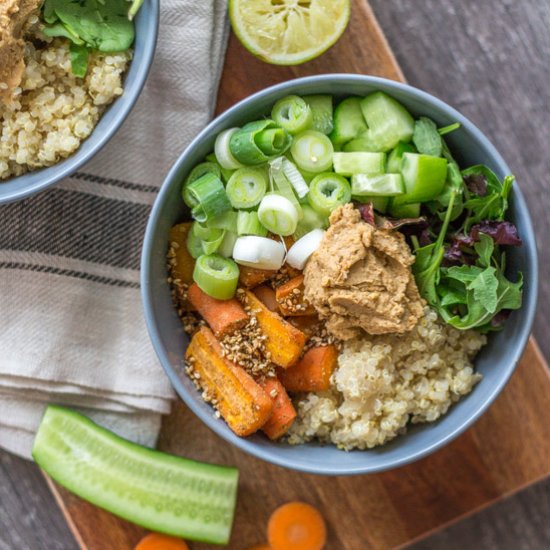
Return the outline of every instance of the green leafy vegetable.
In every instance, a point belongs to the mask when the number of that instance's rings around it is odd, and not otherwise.
[[[70,52],[71,66],[73,74],[77,77],[84,78],[87,72],[88,66],[89,50],[83,45],[79,45],[71,42],[70,48]]]
[[[420,117],[415,123],[412,140],[419,152],[419,153],[438,157],[442,156],[442,139],[438,131],[435,123],[430,119],[426,117]]]

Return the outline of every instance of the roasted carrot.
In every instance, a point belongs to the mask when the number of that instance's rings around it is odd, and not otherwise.
[[[242,368],[223,357],[221,353],[221,346],[210,329],[206,327],[202,327],[193,337],[186,352],[186,358],[191,368],[190,375],[205,393],[208,400],[216,404],[217,409],[232,430],[239,436],[246,436],[252,434],[265,424],[271,415],[273,407],[271,399],[257,383]]]
[[[303,294],[304,290],[304,275],[299,275],[287,281],[276,289],[276,300],[280,311],[283,316],[308,316],[316,313],[313,306],[304,300]]]
[[[250,291],[246,291],[246,300],[251,309],[255,314],[257,319],[258,325],[266,337],[265,348],[270,354],[271,361],[280,367],[287,368],[296,363],[298,360],[305,344],[305,335],[285,320],[278,314],[271,311]]]
[[[185,284],[191,284],[193,281],[193,273],[195,261],[188,251],[187,246],[187,239],[188,233],[192,226],[191,222],[174,225],[171,229],[169,235],[169,246],[175,255],[168,260],[174,260],[174,263],[171,263],[171,276],[174,280],[178,280]]]
[[[307,315],[309,316],[288,317],[287,321],[300,330],[305,334],[307,340],[320,331],[320,320],[317,315]]]
[[[254,293],[257,297],[270,311],[277,312],[279,311],[278,303],[277,303],[275,291],[270,287],[266,285],[261,285],[253,289]]]
[[[218,300],[208,295],[201,290],[195,282],[189,287],[188,294],[188,300],[206,321],[217,337],[222,337],[235,331],[243,327],[248,322],[248,316],[237,299],[223,300]]]
[[[259,544],[261,545],[256,545],[250,548],[249,550],[271,550],[270,546],[266,544]]]
[[[329,389],[330,385],[330,378],[336,367],[338,354],[336,346],[332,345],[310,348],[297,364],[287,369],[281,369],[279,374],[281,382],[286,389],[291,392],[317,392]]]
[[[258,382],[268,396],[272,399],[273,404],[273,408],[271,416],[261,429],[272,441],[280,438],[289,430],[297,415],[296,411],[285,389],[281,383],[277,378],[266,378]]]
[[[141,539],[134,549],[135,550],[189,550],[189,547],[184,540],[170,536],[158,533],[150,533]]]
[[[271,550],[322,550],[326,543],[327,531],[325,522],[319,511],[312,506],[302,502],[291,502],[281,506],[273,512],[268,523],[268,540]]]
[[[269,280],[274,277],[277,273],[277,271],[271,270],[265,270],[244,266],[239,266],[240,273],[239,277],[239,281],[242,287],[243,286],[250,289],[253,288]]]

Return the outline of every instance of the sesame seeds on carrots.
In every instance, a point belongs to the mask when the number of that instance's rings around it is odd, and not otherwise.
[[[270,550],[321,550],[325,547],[327,534],[326,524],[319,511],[311,505],[298,501],[285,504],[276,509],[271,516],[268,523],[268,539]]]
[[[174,537],[158,533],[149,533],[137,544],[134,550],[189,550],[189,547],[184,540]]]

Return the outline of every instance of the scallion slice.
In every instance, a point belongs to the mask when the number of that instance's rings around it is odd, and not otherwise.
[[[191,256],[195,259],[204,253],[202,246],[202,241],[196,234],[193,227],[188,231],[187,240],[187,248]]]
[[[251,235],[255,235],[265,237],[269,231],[261,224],[258,215],[256,211],[249,212],[242,210],[238,212],[238,228],[237,230],[238,236]]]
[[[221,166],[218,161],[216,156],[214,152],[206,156],[206,161],[209,162],[215,163],[220,169],[222,177],[222,179],[226,184],[229,179],[235,170],[231,169],[227,169]]]
[[[233,253],[233,249],[236,241],[238,237],[236,233],[230,231],[226,231],[222,243],[218,249],[217,253],[223,256],[228,258],[232,257]]]
[[[279,126],[273,120],[267,119],[248,123],[232,135],[230,141],[230,149],[231,153],[235,159],[245,165],[256,165],[264,163],[273,158],[284,154],[289,148],[293,139],[287,131]]]
[[[285,175],[283,169],[283,157],[279,157],[269,162],[269,171],[271,186],[275,193],[284,197],[290,201],[297,210],[299,219],[303,216],[301,206],[295,194],[292,186]]]
[[[235,294],[239,277],[239,269],[235,262],[218,254],[204,254],[197,258],[194,269],[193,275],[193,279],[204,292],[214,298],[221,300],[226,300],[232,298]]]
[[[315,229],[323,229],[328,227],[328,218],[314,210],[309,204],[302,205],[303,217],[299,222],[293,236],[296,241],[308,233]]]
[[[292,235],[296,229],[298,221],[298,213],[294,205],[286,197],[274,194],[264,196],[258,210],[258,216],[259,220],[263,226],[273,233],[282,236]]]
[[[326,232],[321,229],[315,229],[306,234],[294,243],[289,250],[287,256],[287,263],[296,269],[303,270],[309,258],[318,248]]]
[[[283,243],[266,237],[252,236],[244,236],[238,238],[233,249],[233,258],[238,264],[259,269],[276,270],[280,269],[284,262],[286,251]]]
[[[207,227],[217,229],[221,229],[232,232],[237,232],[237,213],[233,210],[229,210],[219,215],[211,218],[207,222]]]
[[[291,184],[299,199],[304,198],[307,194],[309,192],[309,188],[304,178],[297,168],[294,163],[283,157],[282,162],[283,173]]]
[[[219,177],[209,172],[187,186],[186,188],[191,204],[187,203],[190,207],[192,203],[192,215],[194,219],[200,222],[206,222],[212,218],[218,216],[231,209],[231,204],[228,198],[224,187]]]
[[[259,168],[246,167],[241,168],[234,172],[226,186],[226,192],[232,206],[237,209],[246,209],[251,208],[259,204],[266,192],[268,183],[266,171]]]
[[[308,202],[313,209],[324,216],[329,216],[334,209],[343,204],[350,202],[351,198],[351,190],[350,185],[346,178],[334,173],[324,173],[318,175],[310,184],[310,191],[308,195]]]
[[[292,156],[299,168],[309,172],[319,173],[330,169],[332,165],[334,149],[331,141],[327,136],[319,132],[311,130],[308,130],[295,136],[291,148]]]
[[[243,165],[231,154],[230,143],[232,137],[240,128],[231,128],[220,133],[217,137],[215,143],[215,152],[216,158],[221,167],[227,170],[234,170],[242,167]]]
[[[301,97],[294,95],[283,98],[276,102],[272,110],[272,120],[290,133],[295,134],[299,133],[309,128],[313,121],[313,116],[312,111],[308,104]]]
[[[212,162],[203,162],[194,167],[186,179],[182,189],[182,197],[187,206],[192,208],[198,204],[195,198],[189,194],[188,188],[190,184],[196,181],[206,174],[211,173],[221,179],[221,171],[219,166]]]

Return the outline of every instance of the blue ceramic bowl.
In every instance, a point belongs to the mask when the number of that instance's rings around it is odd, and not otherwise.
[[[152,62],[157,40],[159,17],[159,0],[145,0],[135,20],[136,30],[136,39],[133,47],[134,51],[134,56],[124,80],[124,92],[105,112],[91,134],[82,144],[76,152],[68,158],[51,167],[41,169],[4,181],[0,181],[0,204],[6,203],[22,199],[47,188],[64,178],[72,174],[98,153],[117,131],[129,114],[140,94],[147,77]]]
[[[446,138],[461,167],[484,162],[501,177],[511,172],[501,156],[481,131],[457,111],[433,96],[407,85],[375,77],[333,74],[298,79],[269,88],[240,102],[209,124],[178,159],[165,181],[154,205],[147,229],[143,248],[141,282],[146,320],[153,344],[164,368],[177,392],[191,410],[210,428],[228,442],[249,453],[274,464],[306,472],[329,475],[343,475],[372,473],[398,467],[419,459],[435,451],[451,441],[473,424],[487,409],[499,394],[514,371],[528,340],[535,311],[537,292],[537,260],[535,240],[528,210],[518,186],[514,187],[509,214],[511,221],[517,224],[524,245],[508,251],[509,267],[513,273],[520,268],[524,275],[525,287],[523,307],[511,315],[503,331],[491,335],[488,344],[476,359],[477,370],[483,374],[483,379],[470,394],[451,407],[448,413],[435,423],[410,426],[407,434],[396,438],[388,444],[373,450],[344,452],[332,447],[313,444],[293,446],[272,442],[260,434],[245,438],[235,436],[222,420],[214,417],[212,408],[204,402],[182,369],[182,358],[188,341],[172,304],[165,263],[169,229],[175,223],[184,220],[187,213],[180,196],[181,185],[188,172],[212,150],[215,138],[220,131],[266,115],[275,101],[289,94],[332,94],[337,97],[356,95],[362,96],[376,90],[383,90],[401,102],[415,115],[429,115],[440,127],[458,121],[463,126]]]

